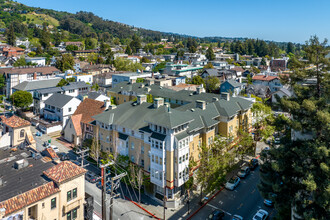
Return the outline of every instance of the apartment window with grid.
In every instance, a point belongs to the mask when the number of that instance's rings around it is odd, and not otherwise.
[[[77,219],[77,209],[78,208],[74,209],[71,211],[67,213],[67,220],[73,220]]]
[[[201,145],[201,140],[199,140],[198,146],[200,149]]]
[[[56,207],[56,198],[52,198],[54,199],[51,199],[51,209],[57,208]]]
[[[131,149],[134,150],[134,142],[131,142]]]
[[[186,160],[188,160],[188,152],[186,155]]]
[[[182,162],[182,157],[179,157],[179,164],[183,163]]]

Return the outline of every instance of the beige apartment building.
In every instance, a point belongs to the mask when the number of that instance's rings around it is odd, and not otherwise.
[[[113,153],[128,156],[131,162],[141,166],[144,170],[150,176],[150,180],[154,187],[154,196],[157,198],[162,198],[164,189],[166,186],[167,207],[177,207],[180,202],[180,194],[184,183],[188,180],[191,173],[189,169],[189,160],[192,159],[198,163],[200,156],[199,152],[202,145],[210,146],[216,136],[223,136],[234,139],[237,135],[238,128],[248,131],[252,125],[252,117],[251,112],[252,102],[240,97],[230,97],[229,94],[223,94],[218,97],[213,97],[210,103],[202,99],[176,108],[171,108],[169,103],[164,103],[164,98],[154,98],[154,103],[146,103],[146,95],[137,95],[137,101],[133,102],[127,102],[117,106],[113,106],[108,110],[98,115],[94,116],[96,126],[98,127],[101,150]]]
[[[22,149],[19,148],[15,150],[11,149],[0,149],[0,161],[6,160],[8,162],[0,164],[0,219],[9,220],[13,219],[34,220],[65,220],[84,219],[85,184],[84,177],[86,170],[68,161],[61,162],[57,164],[47,157],[41,157],[32,149],[28,148]]]

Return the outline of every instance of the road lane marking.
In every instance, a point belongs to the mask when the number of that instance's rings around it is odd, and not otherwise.
[[[223,204],[223,202],[221,200],[217,203],[222,204]]]
[[[243,203],[241,203],[239,207],[238,206],[237,210],[241,208],[243,205]]]
[[[250,193],[252,194],[257,190],[255,189]]]
[[[232,214],[221,209],[208,203],[206,205],[218,210],[220,210],[226,213],[226,214],[231,216]]]

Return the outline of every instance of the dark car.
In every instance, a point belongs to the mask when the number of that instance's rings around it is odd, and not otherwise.
[[[93,183],[97,182],[98,178],[95,174],[89,171],[85,174],[85,179],[89,182]]]
[[[249,163],[249,166],[250,170],[254,170],[258,165],[258,160],[256,159],[251,159]]]
[[[219,210],[216,210],[214,211],[209,215],[207,219],[210,220],[219,220],[224,219],[222,218],[226,215],[225,214],[223,211]]]
[[[61,161],[70,160],[69,155],[65,153],[61,152],[63,153],[57,153],[57,154]]]

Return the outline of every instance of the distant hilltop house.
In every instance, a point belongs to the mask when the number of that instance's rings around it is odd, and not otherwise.
[[[44,57],[30,57],[26,56],[25,59],[26,63],[30,63],[35,64],[39,66],[45,66],[46,64],[46,58]]]
[[[5,46],[7,47],[3,47],[1,51],[4,56],[9,57],[19,57],[23,55],[24,55],[25,50],[19,47]]]
[[[81,42],[65,42],[65,46],[73,45],[79,47],[77,48],[82,48],[83,47],[83,43]]]
[[[25,46],[27,48],[29,48],[30,44],[29,40],[25,38],[19,38],[17,39],[16,40],[16,44],[15,42],[16,46],[24,45],[22,46]]]
[[[76,50],[72,51],[72,52],[75,57],[83,57],[87,58],[87,56],[94,53],[98,54],[99,52],[99,50],[95,49],[91,49],[93,50]]]
[[[270,67],[272,71],[285,71],[287,68],[287,66],[289,58],[283,58],[281,59],[272,59],[270,62]]]

